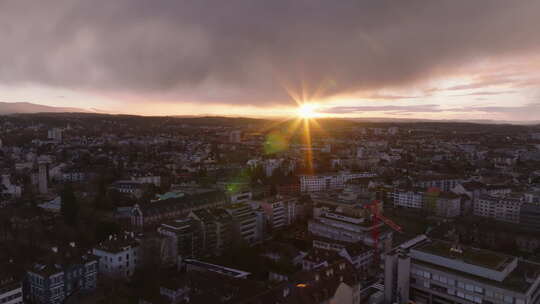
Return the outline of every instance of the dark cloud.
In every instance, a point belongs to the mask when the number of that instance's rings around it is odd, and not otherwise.
[[[411,1],[307,0],[235,0],[221,1],[199,0],[111,0],[105,1],[71,0],[55,0],[37,3],[29,0],[0,0],[0,84],[36,84],[109,93],[124,92],[140,96],[165,96],[171,100],[194,100],[225,103],[262,104],[291,102],[283,87],[290,87],[297,92],[303,85],[307,92],[329,95],[359,90],[370,90],[407,84],[475,61],[480,58],[526,54],[539,49],[540,1],[476,0]]]

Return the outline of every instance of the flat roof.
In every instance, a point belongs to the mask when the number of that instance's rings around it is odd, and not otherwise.
[[[501,271],[515,258],[511,256],[486,250],[468,247],[461,247],[463,253],[456,253],[451,250],[452,244],[447,242],[437,241],[428,242],[413,248],[417,250],[451,259],[461,260],[465,263],[479,266],[498,271]]]

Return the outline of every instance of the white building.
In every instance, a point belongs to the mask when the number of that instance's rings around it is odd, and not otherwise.
[[[161,176],[152,175],[148,175],[146,176],[134,176],[133,175],[132,180],[137,182],[141,184],[152,184],[158,187],[161,185]]]
[[[129,278],[133,275],[138,262],[139,244],[138,242],[134,240],[132,236],[125,234],[126,235],[112,236],[107,240],[101,243],[93,249],[93,254],[99,257],[99,272],[104,275],[113,278]]]
[[[347,181],[357,178],[373,177],[377,174],[369,172],[360,172],[356,173],[350,172],[338,172],[340,173],[322,174],[316,174],[308,175],[310,174],[300,175],[300,182],[301,192],[315,192],[331,190],[338,189],[343,189]]]
[[[497,197],[486,195],[482,195],[474,204],[474,215],[478,216],[491,218],[496,220],[514,223],[520,223],[520,215],[521,207],[523,203],[523,199],[508,196],[502,197]]]
[[[403,207],[419,209],[423,208],[423,200],[424,192],[419,190],[395,189],[392,194],[393,200],[393,205],[396,207]]]

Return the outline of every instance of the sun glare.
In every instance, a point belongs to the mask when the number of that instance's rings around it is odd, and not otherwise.
[[[317,111],[317,105],[308,103],[307,103],[300,105],[297,110],[297,115],[301,118],[306,119],[310,119],[319,116],[319,114]]]

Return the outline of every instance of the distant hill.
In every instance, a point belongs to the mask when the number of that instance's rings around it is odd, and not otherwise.
[[[26,102],[0,102],[0,115],[12,114],[21,113],[54,113],[69,112],[90,113],[94,113],[91,111],[79,108],[61,107],[57,107],[40,105]]]

